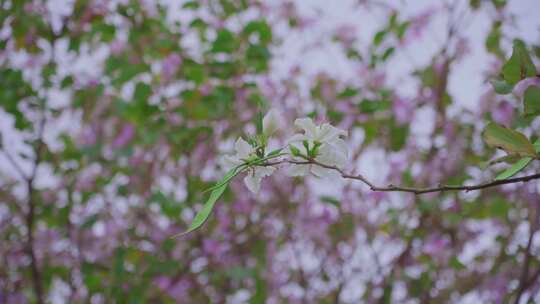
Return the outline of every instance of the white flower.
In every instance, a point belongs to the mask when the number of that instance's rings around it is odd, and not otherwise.
[[[272,135],[278,130],[280,125],[281,125],[281,121],[279,113],[274,109],[272,109],[264,116],[262,124],[263,124],[263,134],[267,136],[271,136]]]
[[[316,126],[311,118],[302,118],[295,121],[296,126],[304,130],[304,134],[297,134],[290,138],[288,143],[298,149],[303,155],[307,155],[308,151],[304,145],[304,141],[308,141],[309,149],[313,149],[316,144],[320,145],[314,160],[322,164],[330,166],[334,166],[341,169],[345,166],[348,154],[346,142],[340,136],[347,136],[347,132],[332,126],[327,123]],[[304,176],[310,173],[310,172],[319,177],[336,175],[337,171],[312,164],[292,164],[289,171],[289,175],[294,176]],[[306,161],[305,159],[298,157],[293,157],[293,161]]]
[[[255,148],[251,146],[248,142],[239,137],[235,144],[236,155],[232,156],[224,156],[222,160],[224,167],[228,170],[243,164],[247,161],[254,158],[256,154]],[[260,184],[263,177],[272,175],[275,170],[275,167],[254,166],[247,169],[247,174],[244,179],[244,183],[250,191],[254,193],[258,193],[260,188]]]

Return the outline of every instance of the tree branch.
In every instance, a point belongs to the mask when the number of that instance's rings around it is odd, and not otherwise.
[[[534,231],[531,226],[531,230],[525,250],[525,255],[524,259],[523,266],[521,273],[519,284],[514,302],[514,304],[518,304],[523,293],[527,288],[527,283],[529,274],[529,270],[531,255],[531,249],[533,238],[535,231]]]
[[[41,161],[42,150],[44,145],[43,136],[45,125],[45,112],[43,115],[39,128],[36,149],[36,155],[33,168],[30,176],[26,179],[26,183],[28,195],[28,212],[25,219],[28,237],[27,240],[27,253],[30,257],[30,263],[33,286],[36,299],[36,303],[41,304],[45,303],[44,300],[44,293],[41,272],[38,265],[34,244],[34,237],[33,233],[35,224],[35,210],[36,204],[33,183],[35,179],[38,167]]]
[[[308,159],[304,161],[286,160],[270,163],[261,164],[264,166],[272,166],[284,163],[287,163],[299,165],[316,165],[328,169],[337,171],[343,178],[357,180],[367,185],[372,191],[387,192],[405,192],[417,195],[429,193],[449,191],[470,191],[477,190],[508,184],[527,182],[533,180],[540,179],[540,173],[537,173],[521,177],[512,178],[501,180],[496,180],[468,186],[462,185],[440,185],[432,187],[419,188],[413,187],[394,185],[390,184],[387,186],[377,186],[362,175],[360,174],[355,175],[346,173],[345,171],[335,166],[327,165],[319,162],[313,159]]]

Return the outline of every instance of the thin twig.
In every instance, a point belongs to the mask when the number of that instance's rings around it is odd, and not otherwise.
[[[531,256],[531,249],[533,238],[533,237],[535,233],[536,232],[531,229],[531,230],[526,247],[525,251],[525,255],[522,269],[518,288],[516,294],[515,301],[514,299],[514,304],[518,304],[523,293],[526,289],[527,288],[526,284],[528,280],[529,272],[529,268]]]
[[[405,192],[412,193],[416,195],[438,192],[449,191],[470,191],[477,190],[508,184],[527,182],[533,180],[540,179],[540,173],[537,173],[525,176],[500,180],[496,180],[468,186],[464,185],[440,185],[432,187],[419,188],[413,187],[395,185],[381,186],[376,185],[360,174],[355,175],[346,173],[345,171],[335,166],[327,165],[319,162],[313,159],[308,159],[304,161],[282,160],[277,162],[261,164],[264,166],[272,166],[284,163],[287,163],[299,165],[316,165],[328,169],[337,171],[343,178],[348,179],[358,180],[367,185],[372,191],[387,192]]]
[[[514,301],[515,304],[518,304],[523,294],[529,287],[535,279],[540,273],[540,272],[533,273],[532,280],[529,277],[531,258],[533,255],[531,251],[534,236],[538,229],[539,210],[537,208],[534,210],[528,210],[532,213],[529,214],[529,235],[527,243],[525,250],[525,254],[522,268],[519,280],[519,283]]]
[[[34,165],[31,174],[26,181],[27,185],[28,199],[28,212],[26,215],[26,226],[28,235],[27,244],[27,250],[30,257],[30,266],[34,291],[36,298],[36,303],[41,304],[45,303],[44,298],[44,293],[42,277],[37,260],[34,243],[35,210],[36,205],[34,192],[35,189],[33,185],[36,175],[38,167],[41,161],[42,150],[44,146],[43,137],[45,126],[45,113],[43,112],[43,116],[39,128],[36,148],[35,151],[36,156],[34,161]]]

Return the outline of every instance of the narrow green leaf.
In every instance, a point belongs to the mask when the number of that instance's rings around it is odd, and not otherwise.
[[[458,270],[462,270],[466,268],[466,266],[462,263],[459,260],[456,256],[453,256],[449,261],[449,265],[453,268]]]
[[[301,153],[299,149],[292,145],[289,145],[289,149],[290,149],[292,155],[295,156],[301,156]]]
[[[239,173],[248,165],[246,164],[242,164],[232,169],[218,182],[213,186],[203,191],[203,193],[209,192],[221,187],[222,185],[226,184]]]
[[[500,163],[514,163],[520,159],[520,157],[519,156],[511,155],[504,155],[506,156],[502,156],[489,161],[481,162],[479,165],[480,168],[484,170],[490,166]]]
[[[256,116],[255,121],[256,119],[256,128],[257,134],[262,134],[263,132],[263,120],[264,116],[262,112],[263,111],[259,111]]]
[[[386,61],[395,51],[395,48],[394,47],[390,47],[388,48],[387,48],[383,54],[382,59],[381,57],[382,61]]]
[[[505,170],[495,177],[495,180],[501,180],[509,178],[513,176],[522,170],[527,167],[527,166],[532,160],[532,158],[528,157],[521,159],[510,167]]]
[[[530,85],[526,90],[524,94],[524,109],[525,115],[532,115],[536,116],[540,115],[540,88],[536,86]]]
[[[515,40],[514,42],[512,55],[507,62],[503,65],[502,69],[502,73],[503,77],[509,84],[514,85],[521,80],[530,77],[536,76],[536,67],[532,61],[524,42],[519,40]]]
[[[238,172],[237,167],[230,170],[218,184],[220,184],[220,186],[214,189],[211,193],[208,199],[201,210],[197,213],[195,217],[192,221],[189,227],[186,231],[176,235],[174,237],[182,236],[191,232],[201,227],[205,223],[209,216],[214,206],[217,201],[222,195],[226,189],[228,185],[231,178],[235,176]]]
[[[274,150],[269,153],[268,153],[267,157],[273,157],[278,155],[283,149],[282,148]]]
[[[487,145],[504,150],[506,152],[511,155],[515,155],[535,157],[536,153],[534,146],[529,141],[526,136],[519,132],[494,123],[489,123],[485,128],[482,134],[482,136]]]
[[[321,196],[320,198],[321,202],[327,203],[335,206],[339,206],[340,205],[340,201],[337,199],[331,196]]]
[[[535,148],[536,153],[539,154],[540,154],[540,138],[536,140],[533,144],[533,145]]]
[[[389,32],[385,29],[376,33],[373,39],[373,44],[376,46],[380,45],[385,37],[388,33]]]

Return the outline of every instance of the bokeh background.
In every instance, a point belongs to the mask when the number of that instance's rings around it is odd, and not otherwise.
[[[305,116],[346,129],[351,153],[346,172],[360,172],[378,184],[435,185],[439,183],[470,184],[492,179],[503,166],[482,167],[496,152],[484,145],[479,135],[488,120],[512,127],[527,126],[516,115],[524,88],[539,79],[518,84],[510,95],[495,95],[489,83],[511,51],[513,39],[519,38],[532,45],[535,63],[540,59],[540,3],[536,0],[381,0],[299,1],[209,0],[193,1],[159,0],[0,0],[0,303],[508,303],[540,303],[540,234],[540,183],[513,184],[481,191],[422,195],[372,192],[362,184],[349,181],[287,177],[283,169],[264,181],[259,195],[250,194],[239,177],[231,185],[202,229],[177,239],[170,236],[185,230],[206,199],[204,191],[224,175],[219,156],[232,152],[236,137],[255,132],[256,115],[273,107],[283,113],[283,130],[271,144],[280,145],[293,133],[293,120]],[[522,132],[533,136],[540,128],[538,119]],[[532,164],[526,171],[538,171],[538,164]]]

